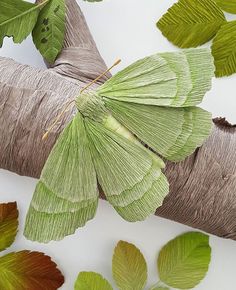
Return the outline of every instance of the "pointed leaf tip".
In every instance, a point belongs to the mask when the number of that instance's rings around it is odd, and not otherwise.
[[[18,225],[18,213],[16,201],[11,203],[4,203],[0,204],[0,251],[2,251],[8,247],[14,242],[17,231]]]
[[[112,270],[114,279],[119,289],[126,290],[134,289],[137,290],[142,290],[146,284],[147,278],[147,265],[144,257],[138,248],[134,246],[134,245],[124,241],[119,241],[114,251],[112,263]]]
[[[93,272],[82,272],[78,275],[74,288],[74,290],[111,290],[113,289],[107,280],[100,275],[100,274]]]
[[[20,252],[13,252],[4,256],[0,258],[0,289],[13,289],[22,290],[29,289],[40,290],[44,289],[51,290],[55,290],[59,288],[64,282],[64,278],[54,262],[51,259],[51,258],[39,252],[22,251]]]

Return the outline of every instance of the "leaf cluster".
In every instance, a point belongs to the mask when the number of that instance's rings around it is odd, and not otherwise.
[[[178,0],[157,23],[157,26],[161,31],[165,37],[175,45],[182,48],[196,47],[214,39],[211,47],[215,65],[215,73],[216,77],[229,76],[236,72],[236,21],[227,21],[222,9],[227,12],[236,14],[236,0]]]
[[[190,232],[181,235],[170,241],[161,249],[157,261],[157,265],[160,281],[148,289],[151,290],[170,290],[171,287],[179,289],[191,289],[201,282],[207,273],[211,257],[211,249],[209,245],[209,238],[207,235],[197,232]],[[146,286],[147,280],[147,264],[143,255],[138,248],[134,245],[124,241],[120,241],[115,248],[112,261],[112,273],[118,289],[123,290],[142,290]],[[99,274],[94,272],[81,272],[79,274],[74,287],[75,290],[111,290],[113,289],[109,282]]]
[[[20,290],[30,289],[39,290],[57,290],[64,282],[64,278],[54,262],[51,259],[51,258],[40,252],[24,250],[17,252],[12,252],[0,257],[0,290],[11,290],[15,289]],[[17,233],[18,223],[18,212],[16,202],[11,203],[0,203],[0,251],[4,250],[14,242]]]
[[[63,45],[65,30],[65,0],[41,0],[34,4],[21,0],[0,0],[0,46],[2,46],[4,37],[13,37],[13,41],[16,43],[21,43],[31,32],[33,39],[35,45],[45,59],[50,63],[54,62],[54,61],[61,50]]]

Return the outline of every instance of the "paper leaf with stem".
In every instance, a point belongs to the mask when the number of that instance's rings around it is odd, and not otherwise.
[[[236,12],[236,0],[215,0],[215,1],[224,11],[235,14]]]
[[[5,290],[13,289],[22,290],[29,289],[40,290],[44,289],[51,290],[55,290],[59,288],[64,282],[64,278],[54,262],[52,262],[51,258],[39,252],[21,251],[17,252],[10,253],[0,258],[0,289]]]
[[[25,1],[19,0],[1,0],[0,3],[0,46],[2,46],[4,37],[13,37],[13,41],[16,43],[21,43],[32,31],[37,21],[38,16],[40,9],[50,0],[46,0],[39,4],[33,4]]]
[[[99,274],[94,272],[80,272],[77,278],[74,288],[74,290],[111,290],[113,289],[109,282]]]
[[[219,29],[222,24],[226,22],[225,16],[219,6],[212,0],[180,0],[174,4],[162,18],[158,21],[157,26],[161,31],[166,38],[174,44],[182,48],[195,47],[203,44],[212,39]]]
[[[236,72],[236,21],[232,21],[227,23],[221,27],[213,41],[212,48],[212,53],[214,57],[214,60],[216,69],[215,74],[217,77],[228,76]]]
[[[119,241],[114,251],[112,262],[112,270],[114,279],[119,289],[124,290],[128,290],[133,289],[138,290],[142,290],[146,284],[147,278],[147,265],[145,259],[139,249],[132,244],[124,241]]]
[[[179,236],[167,243],[161,250],[159,254],[157,263],[159,275],[161,280],[167,285],[174,288],[183,289],[189,289],[194,287],[201,282],[201,281],[205,276],[208,270],[209,265],[211,258],[211,249],[209,245],[209,236],[202,233],[194,232],[190,232]]]
[[[40,11],[38,19],[32,34],[35,45],[42,55],[49,63],[53,63],[60,52],[62,48],[64,40],[65,28],[65,10],[66,12],[65,0],[50,0],[50,2]]]
[[[18,225],[18,213],[16,201],[11,203],[9,203],[3,204],[5,203],[0,204],[0,252],[8,247],[14,242],[17,231]]]

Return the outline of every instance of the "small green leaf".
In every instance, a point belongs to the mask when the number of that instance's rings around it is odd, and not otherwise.
[[[100,274],[93,272],[81,272],[78,276],[78,277],[75,284],[74,290],[111,290],[113,289],[107,280],[103,278]]]
[[[40,8],[43,7],[48,0],[41,3],[37,5],[27,2],[20,0],[1,0],[0,3],[0,46],[2,46],[4,37],[6,36],[11,37],[12,35],[14,43],[21,43],[32,31],[36,23]]]
[[[35,45],[42,55],[49,63],[53,63],[60,52],[63,46],[64,37],[65,31],[65,13],[66,9],[65,4],[65,0],[51,0],[41,11],[39,15],[38,20],[32,34]]]
[[[211,257],[211,249],[209,245],[209,236],[201,233],[194,232],[190,232],[179,236],[167,243],[162,249],[159,254],[158,261],[158,268],[160,279],[166,284],[174,288],[183,289],[187,289],[195,287],[205,276],[208,270],[209,265]]]
[[[236,0],[215,0],[216,3],[225,11],[230,13],[234,13],[235,15],[236,11]]]
[[[226,20],[224,15],[220,8],[214,1],[210,0],[180,0],[170,8],[166,14],[161,18],[157,24],[157,26],[161,31],[166,38],[174,44],[180,47],[185,48],[192,47],[196,47],[205,43],[211,39],[217,32],[221,26]]]
[[[17,206],[16,202],[12,202],[14,203],[0,204],[0,252],[8,247],[14,242],[17,231],[18,225],[18,213]]]
[[[115,248],[113,256],[112,265],[113,276],[119,289],[124,290],[142,290],[146,284],[147,278],[147,267],[146,262],[142,254],[139,249],[134,246],[134,245],[124,241],[120,241]]]
[[[236,21],[231,21],[222,26],[213,41],[212,48],[212,53],[214,57],[215,65],[216,69],[215,74],[217,77],[228,76],[236,72]]]
[[[64,278],[54,262],[52,262],[51,258],[39,252],[21,251],[22,252],[11,253],[4,256],[0,258],[0,289],[5,290],[27,290],[25,289],[34,290],[44,289],[51,290],[55,290],[59,288],[64,282]]]

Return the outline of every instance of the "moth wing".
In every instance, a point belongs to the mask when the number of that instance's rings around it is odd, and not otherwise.
[[[83,226],[89,220],[93,218],[96,212],[98,201],[98,189],[96,175],[89,148],[87,136],[82,115],[78,113],[71,122],[64,130],[52,150],[43,169],[40,179],[36,187],[26,219],[25,232],[25,236],[30,239],[42,242],[47,242],[51,240],[57,240],[61,239],[65,236],[74,233],[77,228]]]
[[[212,126],[211,114],[203,109],[196,107],[173,108],[171,107],[161,107],[149,105],[135,104],[131,104],[127,102],[122,102],[106,99],[106,105],[118,121],[123,124],[141,140],[162,156],[171,161],[180,161],[184,159],[193,152],[197,147],[201,146],[210,133]]]
[[[118,73],[104,84],[98,90],[98,94],[103,97],[116,100],[137,103],[161,106],[181,107],[194,106],[200,103],[204,95],[211,87],[211,80],[214,74],[214,69],[213,58],[209,49],[188,49],[180,52],[176,52],[156,54],[137,61]]]
[[[164,198],[168,192],[168,183],[164,175],[161,170],[163,167],[163,161],[158,157],[148,150],[137,141],[134,141],[134,136],[128,139],[98,123],[88,119],[86,121],[86,128],[90,141],[89,143],[99,183],[105,194],[107,199],[124,219],[132,222],[145,219],[149,215],[154,213],[156,209],[162,204]]]

